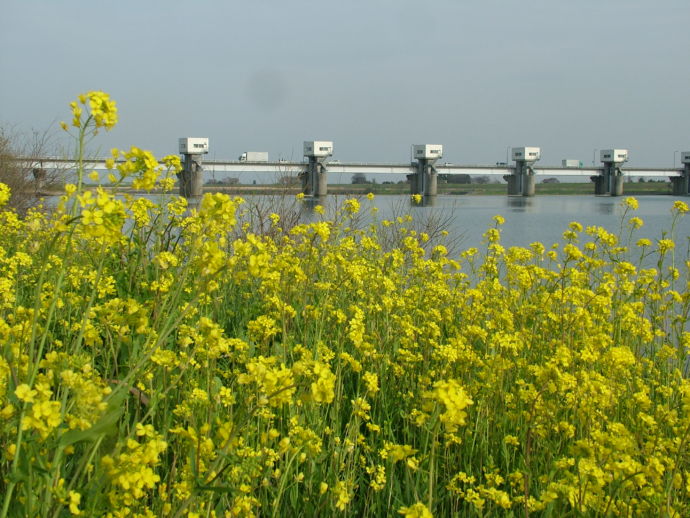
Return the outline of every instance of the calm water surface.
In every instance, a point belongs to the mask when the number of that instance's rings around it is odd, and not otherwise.
[[[639,209],[625,214],[624,197],[607,197],[580,195],[539,195],[531,198],[494,195],[488,196],[473,195],[469,196],[455,195],[438,196],[432,206],[420,206],[412,203],[408,195],[378,195],[371,201],[364,197],[359,197],[362,208],[361,213],[363,218],[370,218],[372,207],[378,207],[377,220],[389,219],[406,214],[412,215],[418,227],[431,220],[440,222],[462,249],[482,245],[482,234],[494,224],[493,217],[498,214],[505,218],[501,241],[504,246],[526,246],[538,240],[547,246],[562,241],[562,234],[571,222],[576,221],[585,226],[601,226],[617,234],[628,231],[627,220],[634,215],[644,220],[644,226],[634,232],[634,240],[644,237],[653,241],[661,238],[664,232],[670,232],[672,221],[671,209],[677,198],[690,205],[690,198],[658,195],[638,196]],[[315,221],[323,217],[313,212],[314,203],[323,204],[330,215],[347,199],[353,197],[329,195],[325,200],[297,202],[293,195],[283,197],[271,196],[246,196],[247,203],[262,206],[265,213],[299,211],[301,221]],[[684,253],[688,248],[690,236],[690,213],[677,222],[674,234],[679,252]]]
[[[644,226],[634,232],[635,240],[644,237],[654,240],[662,237],[662,232],[670,232],[672,221],[671,209],[676,198],[690,204],[690,198],[677,198],[671,196],[639,196],[639,210],[626,212],[623,204],[625,197],[603,197],[578,195],[568,196],[554,196],[542,195],[529,198],[501,196],[457,196],[438,196],[434,206],[420,207],[412,204],[408,196],[378,196],[372,201],[361,199],[363,212],[374,205],[379,208],[378,218],[383,219],[403,213],[410,213],[417,221],[432,217],[448,222],[447,230],[455,236],[461,236],[461,247],[480,246],[483,232],[494,224],[493,217],[498,214],[505,218],[502,234],[502,245],[507,246],[527,246],[536,240],[548,245],[562,241],[562,234],[571,222],[576,221],[585,226],[601,226],[618,235],[623,221],[623,231],[628,232],[627,220],[634,215],[644,220]],[[675,234],[677,245],[683,252],[687,248],[690,235],[690,212],[676,224]],[[329,197],[325,205],[330,209],[343,201],[343,197]]]

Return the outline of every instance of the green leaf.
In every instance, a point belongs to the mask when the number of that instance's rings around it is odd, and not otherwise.
[[[127,390],[122,389],[115,393],[109,400],[106,410],[99,420],[90,428],[86,430],[71,430],[61,436],[59,443],[59,447],[63,448],[81,441],[95,441],[101,437],[116,433],[116,425],[124,409],[123,402],[128,394]]]

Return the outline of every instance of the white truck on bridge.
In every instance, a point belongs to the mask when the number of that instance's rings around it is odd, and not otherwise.
[[[249,162],[268,162],[268,152],[258,152],[248,151],[241,154],[238,161]]]
[[[580,168],[584,165],[583,164],[580,160],[574,159],[563,159],[562,162],[562,167],[565,168]]]

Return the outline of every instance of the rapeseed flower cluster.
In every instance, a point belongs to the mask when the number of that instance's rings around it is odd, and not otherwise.
[[[112,129],[117,123],[117,108],[115,102],[111,100],[108,94],[101,91],[89,91],[91,92],[79,95],[77,101],[70,102],[70,107],[72,111],[72,126],[79,129],[93,125],[96,132],[99,128]],[[66,123],[62,122],[61,125],[64,130],[68,129]]]
[[[363,228],[357,225],[358,200],[347,201],[335,216],[289,227],[284,217],[271,213],[265,234],[243,222],[243,200],[208,193],[192,210],[159,179],[180,165],[171,159],[161,165],[147,152],[134,148],[113,158],[114,173],[163,192],[157,201],[113,196],[107,189],[67,186],[63,202],[54,212],[31,211],[23,218],[4,210],[0,219],[0,518],[11,516],[393,516],[684,516],[690,506],[690,385],[687,358],[690,348],[690,264],[686,243],[676,242],[673,230],[689,209],[682,201],[673,206],[668,233],[655,240],[634,235],[644,221],[626,213],[638,208],[637,200],[626,198],[620,234],[571,222],[559,243],[506,248],[501,243],[502,216],[486,232],[484,245],[453,256],[442,242],[411,229],[411,217],[402,217]],[[112,120],[113,110],[97,95],[101,123]]]

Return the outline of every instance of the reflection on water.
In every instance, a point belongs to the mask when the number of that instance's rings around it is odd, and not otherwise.
[[[413,199],[410,195],[409,200],[409,205],[412,207],[433,207],[437,206],[437,196],[423,196],[417,200]]]
[[[309,223],[320,220],[322,216],[315,211],[316,206],[329,206],[328,197],[314,198],[306,197],[301,201],[300,210],[300,220],[305,223]]]
[[[600,197],[602,202],[596,204],[596,209],[598,214],[606,215],[610,215],[614,214],[617,205],[620,204],[621,198]]]
[[[512,212],[525,212],[533,206],[533,197],[513,196],[508,196],[508,205]]]
[[[625,197],[616,198],[584,195],[558,196],[541,195],[533,197],[503,196],[438,196],[434,208],[411,206],[410,213],[415,217],[425,215],[427,211],[442,213],[450,224],[447,230],[453,235],[463,235],[462,247],[478,246],[482,245],[482,234],[494,224],[493,217],[501,214],[506,220],[502,228],[502,242],[504,246],[527,246],[537,240],[549,245],[562,242],[562,235],[572,221],[576,221],[585,226],[600,226],[617,233],[621,227],[622,218],[625,229],[629,217],[636,216],[644,220],[644,226],[635,232],[635,239],[644,237],[653,240],[661,238],[662,232],[670,229],[672,222],[671,210],[676,197],[659,195],[638,197],[639,210],[626,212],[624,204]],[[378,207],[380,218],[390,217],[394,205],[408,196],[378,196],[372,201],[362,200],[363,211],[374,205]],[[685,251],[690,233],[690,224],[685,223],[676,227],[676,239],[681,251]]]
[[[621,228],[622,218],[628,219],[633,216],[643,218],[644,226],[635,232],[635,239],[644,237],[653,240],[661,238],[662,232],[670,229],[672,221],[671,209],[676,198],[669,196],[643,196],[638,198],[640,210],[627,212],[624,203],[625,197],[615,198],[589,195],[553,196],[544,195],[532,197],[510,196],[474,196],[440,195],[435,198],[432,206],[414,202],[409,195],[389,196],[381,195],[370,201],[365,196],[359,197],[362,208],[362,216],[372,218],[371,209],[377,206],[376,220],[392,219],[409,212],[417,221],[442,221],[452,238],[462,238],[462,248],[482,245],[482,234],[494,224],[493,218],[496,214],[504,216],[506,221],[502,228],[502,242],[504,246],[527,246],[537,240],[549,245],[562,242],[562,235],[572,221],[576,221],[585,226],[601,226],[616,234]],[[318,203],[324,205],[327,215],[332,215],[348,196],[331,195],[317,202],[305,199],[302,203],[308,208]],[[677,225],[677,239],[679,247],[684,251],[690,231],[690,224]],[[319,220],[322,216],[305,211],[303,221]],[[622,228],[628,228],[624,220]]]
[[[585,226],[601,226],[613,232],[628,228],[626,220],[635,215],[644,221],[643,227],[635,231],[634,239],[647,238],[653,241],[662,237],[662,232],[670,230],[672,222],[671,210],[676,197],[656,195],[638,197],[639,207],[637,211],[626,211],[624,204],[625,197],[616,198],[590,195],[557,196],[539,195],[532,197],[489,195],[482,196],[440,195],[418,204],[408,195],[378,195],[372,201],[360,195],[361,212],[359,220],[363,222],[395,218],[410,213],[417,222],[442,225],[449,232],[452,239],[461,239],[462,248],[482,245],[482,233],[494,225],[493,216],[503,215],[506,221],[502,228],[502,245],[507,246],[527,246],[536,240],[548,245],[562,241],[562,234],[571,222],[576,221]],[[318,221],[325,217],[332,217],[350,196],[332,195],[321,198],[296,200],[294,195],[254,195],[245,197],[247,205],[261,208],[260,213],[265,215],[274,212],[305,222]],[[685,252],[690,234],[690,223],[685,221],[677,225],[675,236],[680,254]],[[314,209],[318,204],[324,207],[325,215],[320,214]],[[189,200],[189,207],[198,206],[199,199]],[[146,196],[157,202],[158,196]],[[51,200],[46,198],[46,205],[51,206]],[[375,215],[371,209],[375,207],[379,210]]]

